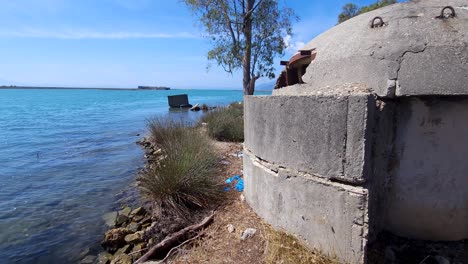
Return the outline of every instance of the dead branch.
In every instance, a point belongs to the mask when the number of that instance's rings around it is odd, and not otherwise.
[[[159,252],[165,251],[172,247],[176,243],[181,239],[187,235],[191,236],[199,230],[209,225],[213,220],[215,213],[214,213],[209,216],[205,218],[202,222],[187,227],[179,231],[168,236],[163,240],[154,246],[146,253],[133,264],[138,264],[146,261]]]

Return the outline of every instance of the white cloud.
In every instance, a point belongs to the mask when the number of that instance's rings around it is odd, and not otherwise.
[[[301,41],[294,40],[291,35],[286,35],[283,39],[283,41],[287,48],[286,50],[291,53],[293,54],[295,53],[305,45],[305,43]]]
[[[31,28],[14,31],[0,31],[0,37],[34,38],[70,39],[167,39],[172,38],[187,39],[202,38],[200,37],[188,32],[165,33],[145,32],[128,32],[124,31],[112,32],[101,32],[85,30],[73,30],[53,31]]]

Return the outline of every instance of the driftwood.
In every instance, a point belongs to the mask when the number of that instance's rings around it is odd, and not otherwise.
[[[215,212],[209,216],[205,218],[202,222],[187,227],[179,231],[168,236],[163,240],[154,246],[146,253],[133,264],[143,263],[148,260],[155,255],[169,249],[173,245],[183,238],[188,239],[186,236],[191,235],[201,229],[209,225],[213,220]]]

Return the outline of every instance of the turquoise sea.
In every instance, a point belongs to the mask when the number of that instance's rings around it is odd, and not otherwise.
[[[202,112],[178,111],[168,111],[167,95],[187,93],[191,104],[225,105],[231,102],[242,100],[242,91],[212,90],[172,90],[168,91],[94,90],[72,89],[65,90],[37,89],[26,90],[16,89],[0,89],[0,263],[77,263],[81,252],[87,248],[97,253],[106,228],[101,215],[116,209],[123,203],[130,202],[137,194],[132,186],[136,171],[143,166],[143,153],[135,141],[145,134],[145,123],[148,118],[161,115],[194,120],[201,116]]]

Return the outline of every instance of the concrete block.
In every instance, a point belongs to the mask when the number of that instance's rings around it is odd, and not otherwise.
[[[261,217],[274,226],[295,234],[301,237],[310,248],[317,248],[327,254],[335,255],[344,263],[363,263],[365,254],[367,227],[367,190],[360,187],[354,187],[328,181],[328,180],[297,172],[280,169],[276,172],[270,168],[268,164],[256,158],[245,149],[244,162],[245,194],[247,202]]]
[[[466,43],[462,46],[427,47],[424,52],[414,53],[406,53],[403,58],[399,72],[398,81],[399,85],[396,92],[396,96],[419,95],[429,95],[433,94],[444,95],[464,95],[468,94],[468,46]],[[425,65],[425,67],[414,67],[414,65]],[[444,54],[444,56],[439,55]]]
[[[372,118],[372,109],[376,107],[373,97],[367,93],[358,95],[338,96],[280,96],[258,97],[246,96],[245,101],[245,146],[262,159],[281,166],[310,173],[325,178],[332,178],[354,183],[364,182],[369,167],[370,143],[370,137],[368,132],[371,128]]]
[[[168,102],[169,106],[174,108],[183,107],[188,107],[189,105],[188,95],[186,94],[179,94],[181,95],[176,95],[168,96]]]

